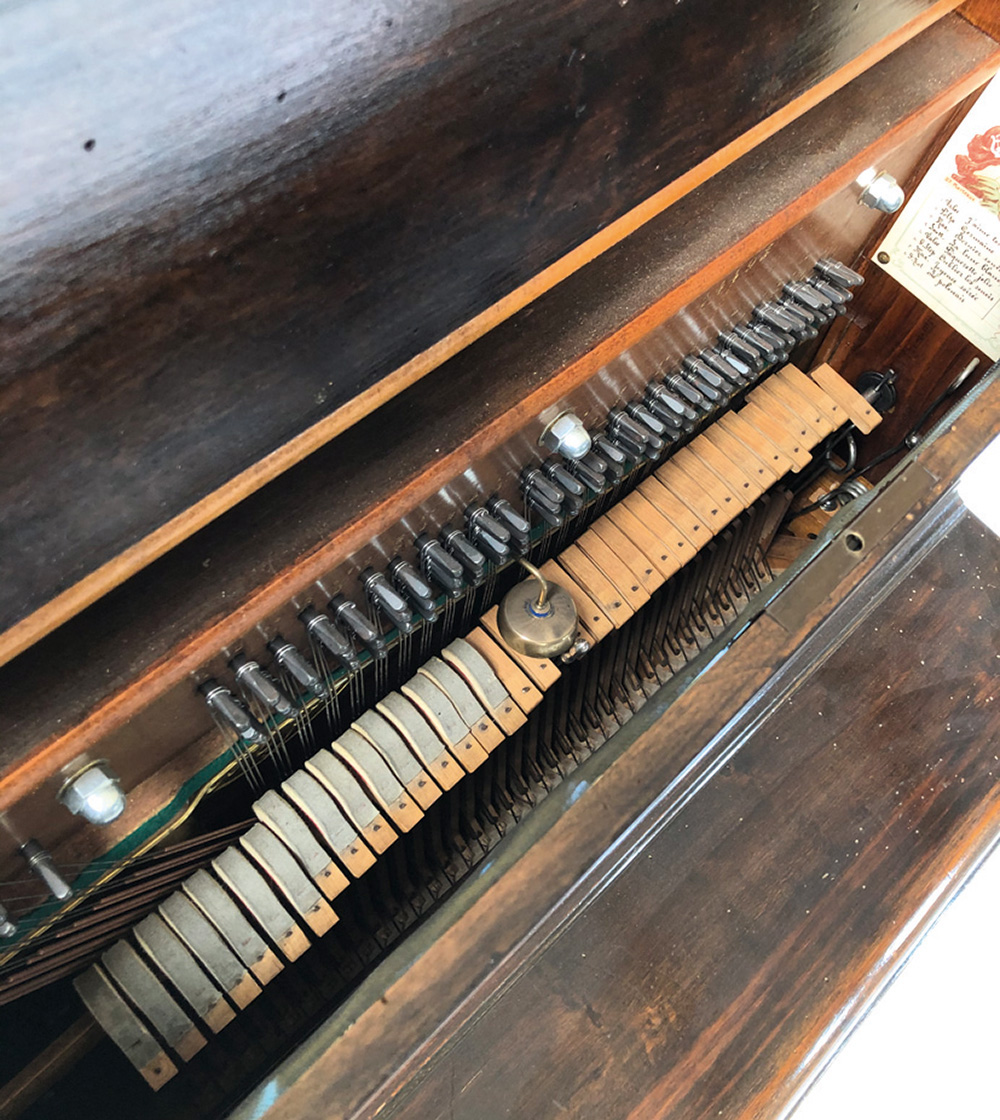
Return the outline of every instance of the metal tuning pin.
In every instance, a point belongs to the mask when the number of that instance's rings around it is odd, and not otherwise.
[[[616,482],[624,478],[627,471],[627,457],[622,450],[610,441],[605,433],[597,433],[593,435],[594,449],[601,457],[606,466],[605,474],[611,476],[612,481]]]
[[[671,392],[662,383],[652,382],[647,386],[644,400],[647,408],[666,424],[675,426],[683,430],[690,430],[699,415],[692,407],[677,395]]]
[[[607,436],[609,440],[623,452],[627,458],[636,463],[641,462],[645,456],[647,450],[644,434],[636,428],[624,414],[613,410],[609,417]]]
[[[311,663],[296,647],[278,634],[266,645],[279,665],[300,685],[318,697],[325,697],[329,691],[325,682]]]
[[[411,634],[415,628],[412,612],[406,600],[390,583],[384,574],[368,567],[362,574],[360,578],[369,602],[375,611],[382,614],[402,635]]]
[[[644,421],[630,414],[626,405],[626,409],[612,409],[608,416],[609,428],[615,436],[625,435],[637,445],[650,458],[655,459],[661,454],[666,444],[658,433],[646,425]],[[662,424],[655,422],[662,429]]]
[[[510,532],[510,547],[515,554],[525,553],[529,549],[531,541],[531,525],[507,500],[497,496],[493,496],[487,502],[487,508],[491,515]],[[583,462],[587,460],[585,455]]]
[[[466,508],[465,515],[467,536],[478,549],[496,565],[502,565],[511,557],[512,551],[510,546],[511,534],[508,528],[496,520],[484,506]]]
[[[830,322],[836,316],[835,302],[815,288],[803,281],[791,281],[784,284],[783,291],[785,296],[797,304],[803,305],[815,313],[823,316],[825,322]]]
[[[776,304],[788,317],[801,323],[800,331],[805,339],[811,339],[818,336],[817,324],[820,326],[825,325],[826,320],[818,314],[813,312],[801,304],[797,304],[786,297],[778,300]]]
[[[331,655],[349,672],[355,672],[359,667],[358,655],[350,639],[343,634],[326,615],[320,613],[311,605],[300,613],[299,618],[304,625],[311,639]]]
[[[358,607],[356,603],[342,594],[337,594],[330,602],[329,607],[336,621],[360,641],[375,658],[385,657],[387,644],[374,622],[367,617]]]
[[[538,468],[528,468],[521,475],[521,485],[528,507],[538,513],[551,528],[560,528],[564,520],[562,509],[566,496],[565,492],[555,485]]]
[[[245,691],[256,698],[269,711],[281,716],[293,716],[296,710],[295,704],[281,689],[271,676],[263,670],[257,662],[250,659],[242,652],[230,659],[229,664],[235,675],[237,681]]]
[[[694,423],[659,397],[659,390],[673,401],[679,403],[675,395],[671,394],[660,384],[648,388],[646,395],[641,402],[631,402],[628,408],[629,414],[652,430],[659,431],[658,427],[653,429],[648,421],[652,419],[663,428],[663,437],[668,440],[674,440],[684,433],[693,430]],[[696,418],[697,414],[685,406],[681,406]]]
[[[512,650],[525,656],[536,658],[552,658],[568,654],[577,643],[578,617],[574,601],[565,589],[547,580],[535,566],[522,559],[520,561],[532,577],[519,583],[502,599],[498,612],[497,623],[502,638]]]
[[[783,302],[767,301],[758,305],[754,310],[754,318],[775,329],[791,335],[799,342],[816,337],[818,333],[804,311],[796,311]]]
[[[484,578],[486,573],[486,558],[480,550],[474,546],[460,530],[447,525],[441,529],[440,540],[452,557],[459,562],[465,573],[468,582],[474,586],[479,584]]]
[[[460,594],[464,586],[463,568],[448,552],[438,540],[424,533],[416,538],[415,544],[417,548],[422,570],[427,578],[438,584],[447,595],[453,598]]]
[[[844,312],[847,303],[853,299],[853,293],[848,289],[843,288],[838,285],[825,280],[814,273],[805,283],[831,300],[837,310],[838,314]]]
[[[567,495],[571,495],[578,498],[584,495],[584,487],[564,465],[554,460],[548,460],[543,463],[541,468],[546,477]]]
[[[522,472],[521,480],[522,488],[526,491],[534,491],[552,505],[560,507],[565,497],[565,493],[559,486],[551,481],[538,468],[529,468]]]
[[[42,847],[37,840],[30,839],[20,847],[21,854],[26,861],[31,872],[41,879],[53,897],[61,901],[70,897],[73,893],[72,888],[58,871],[49,852]]]
[[[816,262],[814,269],[823,279],[841,287],[850,289],[864,284],[864,277],[841,262],[830,258],[824,258]]]
[[[390,563],[388,567],[389,573],[394,585],[409,601],[426,621],[434,621],[439,613],[434,589],[419,571],[412,565],[397,556]]]
[[[713,349],[702,350],[699,356],[702,361],[731,384],[736,387],[742,387],[750,383],[750,367],[738,359],[731,353],[727,353]]]
[[[759,322],[793,339],[796,343],[802,340],[799,333],[802,324],[801,317],[790,314],[774,301],[764,301],[755,307],[752,314],[754,323]]]
[[[786,361],[791,351],[795,347],[796,339],[790,333],[779,331],[758,320],[749,325],[749,329],[775,352],[779,355],[779,360]]]
[[[650,443],[650,433],[661,441],[662,446],[672,442],[681,434],[679,426],[662,421],[649,410],[642,401],[633,401],[625,404],[625,411],[633,421],[647,432],[647,444]]]
[[[715,370],[698,356],[688,355],[682,359],[682,364],[687,376],[699,382],[710,386],[722,395],[726,394],[730,386],[729,380]]]
[[[4,905],[0,904],[0,937],[8,939],[14,936],[17,931],[17,924],[10,916]]]
[[[561,507],[561,511],[564,517],[573,517],[583,508],[585,489],[583,485],[568,468],[569,464],[564,465],[555,460],[550,459],[542,463],[540,470],[564,495]]]
[[[721,331],[718,336],[719,341],[724,349],[731,352],[742,362],[747,365],[754,375],[760,373],[764,367],[764,363],[757,348],[749,346],[732,331]]]
[[[709,409],[715,409],[719,407],[719,402],[724,402],[729,388],[727,383],[712,371],[708,371],[711,375],[711,380],[689,367],[683,367],[682,372],[683,378],[698,391],[701,396],[708,402]],[[718,386],[711,382],[718,381]]]
[[[696,386],[681,373],[676,372],[663,377],[663,383],[667,390],[684,400],[701,415],[711,411],[712,405],[709,398],[702,394]]]
[[[580,460],[574,462],[570,468],[575,478],[592,491],[598,493],[602,491],[606,485],[607,463],[598,455],[592,451]]]
[[[213,678],[202,683],[199,687],[210,709],[218,718],[222,724],[230,728],[240,740],[246,743],[266,743],[268,739],[264,729],[232,694],[229,690]]]
[[[784,347],[779,340],[777,346],[760,331],[760,324],[734,326],[733,332],[750,345],[758,347],[766,365],[770,366],[785,361],[789,354],[789,350]]]

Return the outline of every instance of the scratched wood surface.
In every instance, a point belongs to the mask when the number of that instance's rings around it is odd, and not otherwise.
[[[932,136],[942,113],[991,74],[997,63],[997,46],[956,17],[949,17],[680,202],[637,234],[380,410],[0,670],[0,759],[7,768],[1,797],[5,806],[41,781],[38,773],[12,777],[10,767],[45,743],[64,762],[121,728],[123,748],[148,759],[164,731],[189,731],[178,712],[191,713],[190,741],[207,718],[190,691],[189,673],[343,558],[463,471],[471,458],[486,453],[676,310],[709,289],[802,220],[888,149]],[[140,723],[136,715],[164,696],[166,717]],[[373,458],[369,449],[386,442],[392,452]],[[864,111],[876,99],[882,108],[877,118]],[[817,146],[817,130],[830,138]]]
[[[1000,550],[996,538],[968,514],[882,605],[786,698],[706,787],[539,953],[418,1082],[382,1110],[386,1118],[601,1117],[776,1116],[814,1067],[827,1029],[883,983],[907,921],[930,901],[956,867],[967,867],[1000,833],[1000,766],[995,753],[1000,724],[995,646]]]
[[[0,12],[0,62],[8,124],[0,184],[0,246],[3,252],[0,400],[0,630],[7,630],[121,556],[120,561],[17,641],[39,636],[315,447],[316,441],[265,459],[661,190],[820,84],[870,60],[956,6],[951,0],[834,0],[812,9],[794,0],[759,3],[705,0],[665,7],[641,2],[468,0],[448,7],[408,0],[371,5],[310,3],[292,13],[261,0],[67,6],[42,0]]]

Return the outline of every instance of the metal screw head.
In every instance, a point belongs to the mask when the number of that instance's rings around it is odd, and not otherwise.
[[[885,213],[894,213],[901,208],[905,200],[905,194],[894,177],[887,172],[869,168],[858,177],[857,184],[861,189],[859,200],[861,204]]]
[[[581,420],[573,412],[567,411],[562,413],[547,425],[541,435],[539,442],[551,451],[573,460],[581,459],[591,450],[592,440]]]
[[[106,825],[118,818],[125,809],[126,797],[117,777],[104,762],[96,761],[85,766],[66,781],[58,796],[59,801],[75,815],[80,815],[91,824]]]

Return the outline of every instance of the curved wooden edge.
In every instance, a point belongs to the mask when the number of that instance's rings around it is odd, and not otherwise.
[[[395,396],[660,213],[957,7],[960,0],[940,1],[699,164],[472,319],[344,405],[244,471],[81,580],[0,635],[0,665],[4,664],[201,528]]]
[[[411,484],[369,508],[342,532],[287,569],[220,619],[148,667],[139,677],[62,734],[42,744],[0,776],[0,812],[7,810],[80,754],[95,747],[109,731],[124,724],[154,699],[195,672],[209,657],[250,629],[263,617],[280,609],[291,597],[422,502],[462,472],[473,459],[488,453],[550,405],[589,379],[632,344],[731,273],[802,220],[822,202],[853,181],[875,158],[932,123],[953,105],[984,83],[1000,66],[1000,50],[962,75],[962,80],[947,87],[815,185],[629,321],[558,372],[516,406],[473,433],[451,453],[432,462]]]

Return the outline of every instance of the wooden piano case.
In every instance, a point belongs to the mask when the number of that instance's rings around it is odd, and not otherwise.
[[[579,3],[521,9],[468,2],[447,17],[420,4],[264,26],[296,64],[250,75],[284,82],[247,109],[224,4],[110,20],[123,57],[190,41],[219,62],[185,93],[186,68],[162,62],[163,112],[125,67],[114,75],[74,158],[109,156],[108,169],[79,171],[49,153],[78,78],[60,78],[43,52],[8,67],[50,110],[23,155],[39,184],[8,209],[11,271],[4,283],[2,658],[0,670],[0,901],[20,928],[0,954],[0,1027],[6,1050],[0,1112],[35,1117],[122,1115],[207,1117],[782,1116],[995,840],[997,535],[965,505],[963,474],[998,432],[1000,376],[976,350],[867,260],[892,219],[859,205],[856,178],[868,167],[888,168],[909,190],[1000,61],[1000,23],[990,2],[833,4],[806,19],[797,4],[691,4],[674,17],[639,2]],[[855,432],[862,464],[894,448],[937,400],[921,439],[865,476],[874,489],[833,514],[785,515],[832,485],[819,460],[782,477],[687,569],[725,588],[657,662],[642,622],[690,590],[678,575],[563,675],[528,721],[332,903],[341,920],[189,1059],[150,1025],[175,1073],[154,1093],[82,1008],[72,984],[115,943],[135,944],[132,927],[248,828],[259,789],[213,721],[197,685],[231,679],[235,653],[269,661],[278,634],[294,640],[303,608],[342,592],[364,604],[359,579],[494,493],[520,505],[521,468],[539,462],[538,433],[563,408],[591,428],[822,258],[833,257],[865,276],[846,312],[791,352],[795,365],[856,384],[866,370],[896,371],[897,406]],[[77,759],[105,759],[129,795],[124,814],[102,830],[70,816],[55,798]],[[473,629],[516,577],[501,565],[428,635],[426,656]],[[617,490],[587,496],[586,519],[536,536],[537,559],[555,558],[669,456],[637,465]],[[30,885],[21,846],[39,840],[76,889],[64,906]],[[317,716],[311,734],[336,734],[406,676],[376,676],[373,657],[350,717]],[[725,570],[744,531],[772,548],[736,595]],[[611,685],[600,724],[574,737],[590,672]],[[191,136],[154,158],[154,141],[194,120]],[[291,771],[318,746],[288,730]],[[28,42],[44,21],[42,4],[17,26]],[[978,370],[949,398],[946,387],[978,355]],[[425,658],[406,645],[392,654],[413,671]],[[113,115],[135,95],[136,113],[115,131]]]

